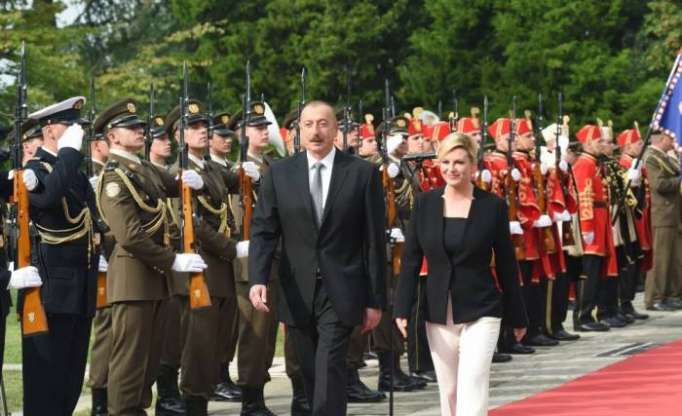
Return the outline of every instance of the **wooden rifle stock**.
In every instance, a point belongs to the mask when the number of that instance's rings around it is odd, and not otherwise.
[[[537,201],[542,215],[547,215],[546,189],[544,177],[540,165],[539,156],[538,159],[533,170],[534,177],[537,188]],[[552,226],[548,227],[544,227],[540,228],[540,239],[541,249],[546,253],[552,254],[556,252],[556,244],[552,230]]]
[[[184,253],[195,253],[195,238],[192,211],[192,191],[188,186],[181,182],[182,214],[184,218],[183,225],[183,249]],[[189,282],[189,289],[190,305],[191,309],[196,309],[211,306],[210,296],[203,272],[190,273]]]
[[[509,166],[510,171],[509,171],[506,177],[506,185],[508,204],[508,215],[509,221],[518,221],[517,204],[516,198],[517,188],[516,184],[511,175],[512,166]],[[519,260],[525,260],[525,240],[523,235],[514,234],[511,236],[513,245],[515,249],[516,259]]]
[[[15,171],[14,183],[14,193],[13,198],[16,205],[16,219],[18,231],[17,244],[16,269],[20,268],[30,266],[31,260],[31,247],[29,231],[29,207],[28,192],[23,181],[23,170],[19,169]],[[24,289],[24,296],[21,323],[23,336],[28,336],[42,334],[48,332],[48,325],[39,287]]]
[[[385,164],[382,174],[382,182],[386,193],[387,209],[387,221],[389,229],[391,229],[395,226],[397,218],[397,207],[395,201],[395,194],[393,181],[390,177],[387,171],[388,164]],[[391,260],[392,266],[392,270],[394,277],[400,274],[400,261],[402,250],[402,243],[395,242],[391,248],[392,252]]]
[[[247,241],[250,237],[250,225],[253,213],[253,192],[251,179],[245,174],[244,169],[240,167],[239,171],[240,185],[243,209],[242,230],[242,240]]]

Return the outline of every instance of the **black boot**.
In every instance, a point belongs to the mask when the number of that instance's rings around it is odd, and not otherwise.
[[[92,388],[92,405],[91,416],[108,416],[107,409],[107,388]]]
[[[207,401],[205,398],[198,396],[186,396],[184,402],[187,416],[207,416]]]
[[[241,389],[231,380],[229,372],[229,364],[223,364],[221,367],[220,383],[216,385],[214,394],[211,400],[218,401],[234,401],[238,402],[241,401]]]
[[[161,364],[159,368],[159,372],[157,378],[157,391],[158,395],[155,407],[155,411],[156,416],[178,416],[186,414],[185,401],[183,401],[179,393],[177,380],[178,376],[178,370],[167,365]]]
[[[243,416],[277,416],[265,406],[263,395],[263,386],[244,386],[242,389],[242,407],[240,415]]]
[[[385,394],[378,391],[374,391],[365,385],[360,378],[357,370],[349,367],[347,370],[348,377],[346,389],[347,399],[348,403],[363,403],[380,402],[386,398]]]
[[[644,320],[649,318],[649,315],[641,313],[635,310],[635,309],[631,302],[624,302],[621,306],[621,310],[625,313],[633,317],[634,319],[639,320]]]
[[[292,398],[291,407],[290,411],[292,416],[308,416],[312,415],[312,409],[305,393],[303,380],[302,380],[301,376],[297,375],[291,378],[292,388]]]
[[[378,352],[380,370],[379,374],[378,389],[381,392],[389,392],[392,384],[393,391],[406,392],[424,388],[427,384],[425,383],[418,384],[402,372],[399,365],[395,365],[395,360],[391,360],[391,353],[387,352]]]

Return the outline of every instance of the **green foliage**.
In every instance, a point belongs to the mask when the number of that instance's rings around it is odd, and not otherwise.
[[[260,0],[247,2],[210,0],[134,1],[80,0],[82,15],[68,27],[57,27],[55,15],[65,7],[61,2],[4,2],[0,16],[0,58],[16,63],[19,41],[29,42],[29,97],[31,110],[75,94],[87,94],[89,78],[95,77],[99,109],[124,95],[146,102],[150,83],[156,84],[159,111],[169,111],[177,102],[182,61],[190,65],[190,94],[204,99],[209,81],[213,86],[213,109],[237,112],[244,92],[245,62],[251,60],[254,99],[263,94],[280,117],[296,106],[302,65],[308,69],[308,96],[345,103],[347,72],[352,76],[352,103],[362,99],[366,111],[378,112],[383,103],[383,79],[389,79],[395,91],[398,111],[408,111],[417,104],[435,110],[440,101],[445,112],[452,110],[453,90],[458,97],[462,114],[468,106],[480,106],[484,95],[490,96],[491,118],[508,114],[512,96],[516,96],[519,114],[526,108],[535,109],[538,92],[545,96],[546,119],[554,119],[557,91],[562,91],[574,127],[597,118],[614,120],[616,130],[630,126],[633,121],[648,123],[676,51],[682,44],[682,4],[673,0],[560,1],[556,0]],[[13,112],[15,64],[0,65],[1,119],[8,123]]]

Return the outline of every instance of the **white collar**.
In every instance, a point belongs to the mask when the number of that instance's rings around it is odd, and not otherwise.
[[[324,158],[320,160],[316,160],[309,152],[306,152],[308,162],[308,166],[310,170],[315,163],[319,162],[323,165],[328,169],[333,166],[334,159],[335,157],[336,149],[333,145],[331,150]]]
[[[164,169],[168,169],[168,166],[163,164],[160,164],[150,160],[150,163],[155,166]]]
[[[105,166],[106,164],[106,163],[101,161],[97,159],[92,158],[92,162],[97,164],[101,166]]]
[[[188,152],[188,156],[189,160],[193,161],[199,168],[203,170],[204,168],[204,160],[198,158],[192,154]]]
[[[50,150],[43,146],[41,146],[41,149],[48,153],[49,154],[55,157],[58,157],[57,153],[54,153]]]
[[[223,157],[211,153],[210,156],[211,160],[219,164],[224,167],[228,167],[227,162]]]
[[[134,162],[141,165],[141,161],[139,157],[135,154],[122,149],[115,148],[111,149],[110,148],[110,153],[129,160]]]

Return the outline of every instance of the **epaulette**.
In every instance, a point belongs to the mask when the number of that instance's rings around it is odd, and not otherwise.
[[[119,165],[118,161],[114,160],[108,160],[105,166],[104,170],[107,171],[114,171],[117,167],[118,169]]]

